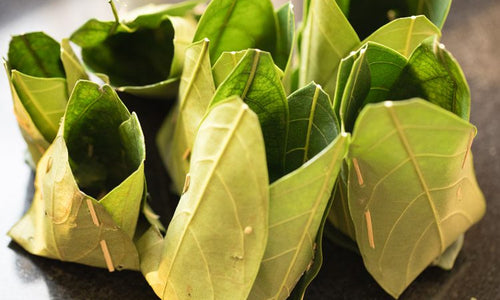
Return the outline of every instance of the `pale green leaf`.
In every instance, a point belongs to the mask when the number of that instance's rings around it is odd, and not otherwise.
[[[61,42],[61,61],[64,67],[66,77],[67,87],[67,91],[68,95],[70,95],[77,81],[81,79],[87,80],[89,79],[87,74],[79,59],[73,51],[73,50],[68,39],[63,39]]]
[[[362,43],[363,44],[369,41],[378,43],[395,50],[404,56],[408,58],[412,53],[426,38],[437,35],[437,36],[441,36],[440,30],[424,16],[414,16],[397,19],[383,26],[365,39]]]
[[[255,48],[274,53],[276,41],[276,18],[271,0],[212,0],[200,20],[193,41],[198,41],[207,37],[211,42],[210,49],[210,56],[212,64],[216,62],[219,57],[223,52],[244,50],[250,48]]]
[[[168,170],[175,187],[176,193],[181,194],[186,175],[189,169],[189,157],[197,131],[199,125],[206,112],[210,101],[215,91],[208,50],[209,46],[209,40],[204,40],[195,43],[187,49],[184,70],[181,79],[179,91],[179,107],[173,110],[173,115],[167,119],[160,130],[157,138],[157,142],[161,156]],[[172,118],[176,118],[174,123]]]
[[[314,83],[310,83],[309,85],[295,92],[288,97],[289,119],[287,143],[284,165],[286,175],[301,166],[331,143],[339,133],[339,123],[332,110],[328,96],[321,88],[320,86]]]
[[[453,267],[456,259],[462,248],[464,241],[464,234],[461,234],[458,239],[446,249],[446,251],[433,261],[432,265],[437,266],[445,270],[451,270]]]
[[[166,234],[159,264],[147,259],[143,271],[157,294],[163,299],[246,299],[257,274],[264,252],[267,239],[269,194],[264,143],[257,116],[236,96],[213,106],[201,125],[195,140],[191,160],[190,175],[187,180],[185,189]],[[158,239],[149,235],[148,240],[155,244]],[[148,241],[142,243],[141,248],[147,248]],[[150,251],[157,253],[153,244]]]
[[[215,63],[213,67],[213,76],[215,83],[216,88],[228,77],[238,64],[243,57],[247,52],[247,50],[240,51],[223,52],[220,56]]]
[[[356,239],[367,270],[388,293],[396,297],[429,265],[451,245],[465,231],[483,216],[485,208],[484,199],[475,179],[470,148],[476,130],[472,125],[453,114],[424,100],[413,99],[408,101],[386,102],[367,106],[358,117],[349,151],[349,206],[356,232]]]
[[[266,146],[266,154],[270,178],[271,182],[283,176],[284,172],[284,157],[286,146],[287,129],[289,116],[287,102],[284,90],[281,81],[279,69],[275,66],[269,53],[253,49],[249,49],[236,67],[224,82],[218,87],[210,105],[212,105],[231,96],[236,95],[243,99],[258,116],[262,129]]]
[[[56,136],[61,118],[63,115],[66,107],[68,96],[66,82],[65,78],[47,78],[35,77],[21,73],[16,70],[12,70],[11,79],[12,84],[23,106],[29,115],[35,126],[43,136],[47,142],[51,142]]]
[[[299,86],[304,86],[310,82],[314,81],[321,85],[328,95],[333,99],[337,75],[338,66],[342,58],[348,55],[350,51],[359,46],[360,41],[356,33],[347,20],[343,13],[334,0],[311,0],[305,27],[302,33],[300,56]]]
[[[315,241],[342,161],[347,152],[349,138],[347,134],[342,134],[311,160],[293,172],[281,178],[270,186],[269,229],[269,239],[257,278],[255,282],[249,299],[285,299],[289,296],[295,285],[302,275],[313,263],[316,246]]]
[[[139,257],[132,240],[144,192],[144,164],[145,152],[144,139],[136,117],[128,112],[117,96],[109,86],[102,87],[87,81],[80,81],[75,87],[56,139],[42,157],[37,167],[35,183],[35,193],[32,205],[24,217],[9,231],[9,235],[30,253],[60,260],[80,263],[92,266],[107,268],[111,271],[117,269],[130,269],[137,270],[139,266]],[[106,190],[101,191],[103,199],[99,200],[83,190],[78,184],[79,180],[75,166],[82,161],[81,155],[86,156],[85,163],[92,166],[104,164],[109,161],[113,172],[123,171],[115,176],[123,179],[113,186],[105,186]],[[110,149],[102,149],[107,147],[105,139],[111,139],[114,144]],[[117,155],[122,160],[123,168],[117,161]],[[101,118],[104,113],[108,118]],[[93,186],[85,189],[92,190]]]

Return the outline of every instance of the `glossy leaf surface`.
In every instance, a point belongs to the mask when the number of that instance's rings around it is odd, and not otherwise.
[[[348,147],[348,135],[343,133],[310,161],[293,172],[278,180],[270,186],[269,231],[269,239],[257,278],[255,282],[249,299],[286,299],[304,272],[313,264],[314,256],[317,246],[315,242],[339,169]]]
[[[481,218],[485,209],[485,202],[475,178],[470,151],[470,146],[477,129],[454,115],[424,100],[413,99],[408,101],[388,102],[367,106],[361,113],[357,121],[349,152],[349,201],[350,211],[356,231],[356,239],[366,267],[371,274],[388,293],[396,297],[436,258],[466,230]]]
[[[143,272],[157,294],[163,299],[246,299],[257,274],[267,242],[269,193],[264,144],[257,116],[237,96],[214,105],[201,124],[195,141],[191,160],[190,175],[187,180],[185,189],[173,218],[167,230],[159,263],[149,260],[144,261]],[[150,247],[142,247],[151,251],[155,249],[154,244]],[[158,241],[150,236],[149,241]]]
[[[207,37],[211,42],[210,49],[211,64],[215,63],[222,53],[228,51],[238,51],[250,48],[255,48],[274,53],[276,41],[276,18],[271,0],[213,0],[209,5],[200,20],[193,41],[198,41]]]
[[[274,57],[275,64],[284,72],[290,62],[293,49],[293,45],[295,36],[295,18],[293,10],[293,5],[290,1],[276,11],[277,23],[277,32],[276,49]]]
[[[130,115],[116,95],[109,86],[100,87],[92,82],[80,81],[70,99],[63,123],[54,142],[46,152],[38,164],[33,203],[26,215],[10,230],[9,235],[29,252],[37,255],[99,267],[106,267],[111,271],[115,269],[139,269],[138,255],[132,240],[144,192],[144,167],[145,149],[143,136],[135,114]],[[108,138],[109,131],[117,135],[115,139],[119,144],[113,147],[120,147],[129,168],[126,173],[122,173],[123,180],[103,191],[102,198],[98,200],[84,192],[78,184],[79,178],[74,175],[74,169],[71,165],[77,162],[82,148],[88,158],[88,163],[92,164],[91,156],[96,155],[94,161],[107,158],[100,156],[102,151],[97,141],[93,144],[88,143],[93,139]],[[106,113],[110,118],[93,124],[99,126],[106,122],[105,127],[100,127],[97,136],[94,128],[89,128],[87,121],[102,119],[102,113]],[[80,136],[81,140],[72,139],[73,134]],[[116,119],[116,110],[123,113]]]
[[[240,97],[258,115],[264,137],[269,173],[271,182],[284,175],[284,157],[286,146],[287,128],[289,116],[287,102],[284,90],[281,81],[279,70],[275,66],[269,53],[251,49],[253,50],[248,50],[237,66],[223,83],[218,87],[210,105],[213,105],[231,96],[236,95]]]

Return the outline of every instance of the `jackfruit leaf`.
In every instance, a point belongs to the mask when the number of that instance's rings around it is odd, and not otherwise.
[[[284,157],[286,146],[287,129],[289,117],[288,106],[284,90],[281,81],[279,69],[275,66],[269,53],[254,49],[249,49],[225,81],[218,87],[210,105],[213,105],[231,96],[237,95],[258,115],[264,137],[270,181],[272,182],[284,175]]]
[[[149,251],[142,263],[142,271],[158,296],[164,299],[191,299],[195,298],[230,299],[247,299],[256,276],[263,256],[267,240],[269,195],[264,143],[257,116],[236,96],[213,105],[201,124],[195,140],[191,160],[190,175],[187,179],[184,192],[164,238],[161,252],[159,246],[161,235],[152,227],[139,242],[139,248]],[[249,185],[253,188],[241,194]]]
[[[86,65],[95,72],[107,75],[111,84],[120,91],[143,97],[170,97],[176,94],[177,82],[181,72],[186,48],[190,45],[196,26],[196,22],[192,16],[179,17],[164,15],[153,14],[140,16],[130,23],[111,22],[104,22],[93,19],[84,24],[71,35],[71,40],[82,48],[82,57]]]
[[[349,52],[359,46],[360,41],[356,33],[347,20],[340,8],[334,0],[311,0],[305,25],[301,39],[300,57],[299,88],[313,81],[321,85],[328,95],[333,99],[338,67],[341,59],[349,54]]]
[[[382,1],[360,0],[350,0],[351,3],[348,18],[358,34],[362,37],[370,35],[373,31],[396,18],[408,17],[415,15],[424,15],[439,28],[442,28],[448,14],[452,0],[386,0]]]
[[[314,83],[310,83],[309,85],[295,92],[288,97],[289,117],[287,144],[284,166],[286,175],[301,166],[331,143],[340,132],[339,123],[334,114],[327,94],[322,90],[320,86]]]
[[[362,42],[362,45],[369,41],[379,43],[396,51],[408,58],[412,53],[426,38],[437,35],[438,37],[442,36],[440,30],[424,16],[413,16],[411,17],[399,18],[381,27]]]
[[[269,237],[266,249],[257,278],[252,289],[249,299],[287,299],[296,284],[304,273],[312,266],[317,248],[315,240],[324,216],[341,163],[347,152],[348,144],[348,134],[342,134],[308,162],[293,172],[281,178],[270,186],[269,229]]]
[[[389,94],[389,99],[396,100],[412,97],[421,97],[445,109],[454,113],[463,119],[468,121],[470,113],[470,103],[471,99],[470,92],[468,85],[461,69],[457,62],[438,40],[436,36],[426,39],[413,53],[410,58],[408,63]]]
[[[210,47],[210,53],[211,63],[214,64],[223,52],[244,50],[250,48],[255,48],[274,53],[276,45],[276,18],[271,0],[212,0],[199,21],[193,41],[198,41],[207,37],[211,42]]]
[[[72,91],[78,80],[83,79],[88,81],[89,78],[84,68],[79,59],[74,52],[72,48],[68,39],[63,39],[61,42],[61,61],[64,67],[66,77],[67,89],[67,94],[70,95]]]
[[[470,148],[476,130],[474,126],[442,108],[421,99],[411,99],[406,101],[388,102],[367,105],[361,112],[356,123],[348,158],[349,168],[349,206],[356,232],[356,239],[366,268],[379,284],[393,297],[398,297],[413,280],[469,228],[483,216],[485,209],[485,201],[475,179]]]
[[[292,58],[293,46],[295,35],[295,18],[293,10],[293,5],[290,1],[276,11],[277,21],[277,32],[276,49],[274,57],[275,64],[282,70],[285,71],[290,63]]]
[[[157,140],[160,154],[173,182],[177,193],[181,194],[186,175],[189,169],[189,155],[191,151],[198,127],[207,110],[210,101],[215,91],[208,50],[209,44],[209,40],[202,40],[199,42],[195,43],[186,50],[184,69],[181,77],[179,93],[179,107],[173,110],[174,115],[166,119],[159,132]],[[175,117],[175,123],[171,122],[173,117]]]
[[[340,114],[345,126],[347,132],[351,132],[355,121],[360,111],[366,104],[379,102],[391,99],[388,95],[405,67],[407,63],[406,58],[390,48],[369,41],[363,48],[359,50],[359,54],[352,67],[351,73],[344,88],[341,103]],[[334,107],[339,105],[335,102]]]
[[[247,52],[247,50],[240,51],[223,52],[214,64],[212,69],[215,86],[218,87],[228,76],[234,69],[238,64],[243,57]]]
[[[204,0],[189,0],[176,3],[158,4],[150,3],[134,9],[126,14],[125,19],[131,21],[129,22],[125,21],[129,27],[135,27],[140,25],[145,27],[147,24],[151,24],[150,26],[156,23],[167,15],[169,16],[182,17],[195,14],[194,8],[199,5],[204,3]]]
[[[130,115],[110,86],[100,87],[96,84],[86,81],[79,81],[76,85],[57,136],[38,164],[35,181],[35,194],[31,207],[23,218],[9,231],[9,235],[30,253],[60,260],[80,263],[92,266],[107,268],[111,271],[118,269],[128,269],[137,270],[139,266],[138,254],[132,240],[144,192],[144,166],[145,150],[144,139],[136,115]],[[108,174],[115,175],[119,182],[111,187],[98,184],[97,188],[107,188],[100,191],[100,199],[83,190],[79,185],[78,164],[86,164],[97,167],[92,169],[94,177],[100,178],[107,174],[94,174],[102,170],[123,171],[119,174]],[[101,118],[104,113],[108,118]],[[86,187],[87,192],[93,187]]]

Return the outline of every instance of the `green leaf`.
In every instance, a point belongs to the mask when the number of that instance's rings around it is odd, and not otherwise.
[[[484,199],[475,179],[470,148],[476,130],[472,125],[453,114],[424,100],[413,99],[408,101],[388,102],[366,106],[357,120],[349,152],[349,206],[356,232],[356,239],[367,270],[384,289],[394,297],[398,297],[402,292],[419,274],[451,245],[466,230],[483,216],[485,208]]]
[[[299,86],[304,86],[310,82],[314,81],[321,85],[328,95],[333,99],[338,67],[341,59],[349,54],[349,52],[358,46],[360,42],[356,33],[349,23],[341,10],[334,0],[311,0],[305,27],[302,33],[300,56]]]
[[[145,97],[165,97],[175,95],[176,88],[175,84],[182,70],[185,49],[191,42],[196,26],[193,17],[153,16],[149,15],[135,20],[129,23],[103,22],[95,20],[91,20],[78,29],[71,37],[72,41],[82,47],[82,56],[84,61],[94,72],[106,74],[111,84],[121,91]]]
[[[351,132],[355,121],[361,109],[367,104],[381,102],[392,98],[388,96],[393,86],[400,76],[407,63],[406,58],[390,48],[369,41],[359,52],[358,57],[353,64],[350,75],[343,90],[340,111],[341,116],[347,131]],[[334,107],[338,105],[336,102]]]
[[[143,26],[151,28],[157,27],[159,23],[170,16],[183,17],[192,15],[196,6],[205,2],[204,0],[190,0],[176,3],[158,4],[150,3],[128,12],[126,18],[133,21],[129,22],[124,22],[130,27],[141,27]]]
[[[189,47],[186,52],[186,58],[179,91],[179,106],[175,111],[173,116],[167,119],[160,130],[157,138],[157,142],[162,159],[166,165],[174,184],[176,192],[181,194],[185,178],[189,168],[189,154],[193,147],[193,143],[200,123],[207,110],[209,103],[215,91],[208,50],[209,46],[209,40],[202,40]],[[172,117],[176,119],[172,127]]]
[[[87,74],[79,59],[73,51],[73,50],[68,39],[63,39],[61,43],[61,61],[64,67],[65,72],[66,76],[67,86],[68,95],[70,95],[72,91],[78,80],[82,79],[87,80],[89,79]]]
[[[59,128],[59,124],[65,110],[68,97],[65,78],[43,78],[26,75],[13,69],[11,76],[11,81],[13,86],[20,101],[37,129],[42,135],[46,141],[51,142],[55,137]]]
[[[358,34],[362,37],[368,36],[378,28],[397,18],[407,17],[415,15],[424,15],[434,23],[437,27],[442,28],[448,13],[451,4],[451,0],[383,0],[379,1],[363,0],[350,0],[349,19]]]
[[[65,78],[65,73],[60,58],[60,47],[58,43],[50,37],[41,32],[34,32],[21,35],[13,36],[9,44],[8,59],[10,68],[12,69],[33,77],[39,77],[50,78],[54,77],[61,78]]]
[[[211,41],[210,54],[212,64],[216,62],[219,57],[223,52],[244,50],[250,48],[255,48],[274,53],[276,41],[276,18],[271,0],[212,0],[200,20],[193,41],[198,41],[202,39],[207,38]]]
[[[395,50],[404,56],[408,58],[412,53],[425,39],[436,35],[441,37],[441,31],[424,16],[413,16],[411,17],[397,19],[383,26],[364,40],[361,44],[364,44],[369,41],[378,43]]]
[[[264,143],[257,116],[236,96],[212,107],[201,125],[195,140],[191,160],[190,175],[187,180],[185,190],[165,236],[161,257],[155,254],[156,259],[161,259],[160,263],[148,259],[144,263],[143,272],[158,296],[164,299],[246,299],[257,274],[264,252],[267,239],[269,194]],[[155,245],[158,239],[150,235],[141,247],[157,254]],[[154,243],[150,248],[146,247],[148,241]]]
[[[113,90],[108,86],[101,87],[88,81],[80,81],[75,87],[56,139],[42,157],[37,167],[35,183],[35,193],[32,205],[24,217],[9,231],[9,235],[30,253],[60,260],[80,263],[98,267],[107,267],[111,272],[115,269],[128,269],[137,270],[139,266],[138,254],[132,240],[144,192],[144,170],[145,148],[143,135],[135,114],[130,115]],[[85,163],[90,166],[108,163],[107,169],[111,174],[122,168],[123,174],[114,174],[123,180],[101,191],[102,199],[98,200],[85,191],[78,185],[81,155],[86,156]],[[102,149],[108,146],[106,139],[111,139],[115,144],[109,149]],[[124,168],[115,161],[117,156],[121,157]]]
[[[281,70],[285,70],[291,61],[293,51],[293,47],[295,36],[295,18],[293,10],[293,5],[290,1],[276,11],[277,21],[277,32],[276,49],[274,55],[273,54],[275,63]]]
[[[247,50],[240,51],[223,52],[217,60],[213,67],[213,77],[215,82],[215,86],[218,87],[229,75],[233,71],[240,61],[245,55],[247,52]]]
[[[252,289],[249,299],[286,299],[303,273],[309,269],[313,263],[315,250],[317,246],[314,241],[320,228],[340,166],[348,148],[348,135],[343,133],[310,161],[295,171],[278,180],[270,186],[269,229],[269,239],[257,278]]]
[[[463,73],[455,59],[451,55],[438,40],[436,36],[427,39],[415,50],[410,58],[408,63],[399,79],[390,93],[389,97],[394,100],[403,99],[410,97],[421,97],[445,109],[454,113],[465,120],[469,120],[470,108],[470,91]]]
[[[287,144],[284,166],[286,175],[287,174],[298,168],[321,151],[334,140],[339,133],[339,123],[332,110],[328,96],[321,88],[320,86],[314,83],[310,83],[309,85],[295,92],[288,97],[289,117]]]
[[[249,49],[236,67],[228,77],[218,88],[211,102],[211,106],[231,96],[236,95],[243,99],[258,116],[264,137],[269,174],[271,182],[279,178],[284,175],[284,158],[286,146],[287,129],[289,116],[287,102],[284,90],[281,81],[280,75],[269,53],[253,49]]]

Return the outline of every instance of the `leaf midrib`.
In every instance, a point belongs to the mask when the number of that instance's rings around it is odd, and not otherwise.
[[[202,198],[207,190],[208,183],[209,183],[214,175],[216,169],[224,153],[227,149],[230,141],[232,137],[235,133],[242,120],[244,115],[248,110],[244,108],[240,108],[238,114],[233,122],[234,126],[232,127],[225,140],[222,144],[222,148],[218,154],[216,160],[212,163],[212,167],[205,178],[206,178],[201,188],[201,192],[198,199]],[[196,214],[198,208],[201,201],[197,201],[197,202],[188,219],[179,239],[179,241],[171,259],[171,263],[165,275],[167,282],[163,288],[162,294],[163,298],[166,298],[166,293],[168,285],[170,281],[169,278],[182,244],[183,244],[185,236],[193,219]]]

